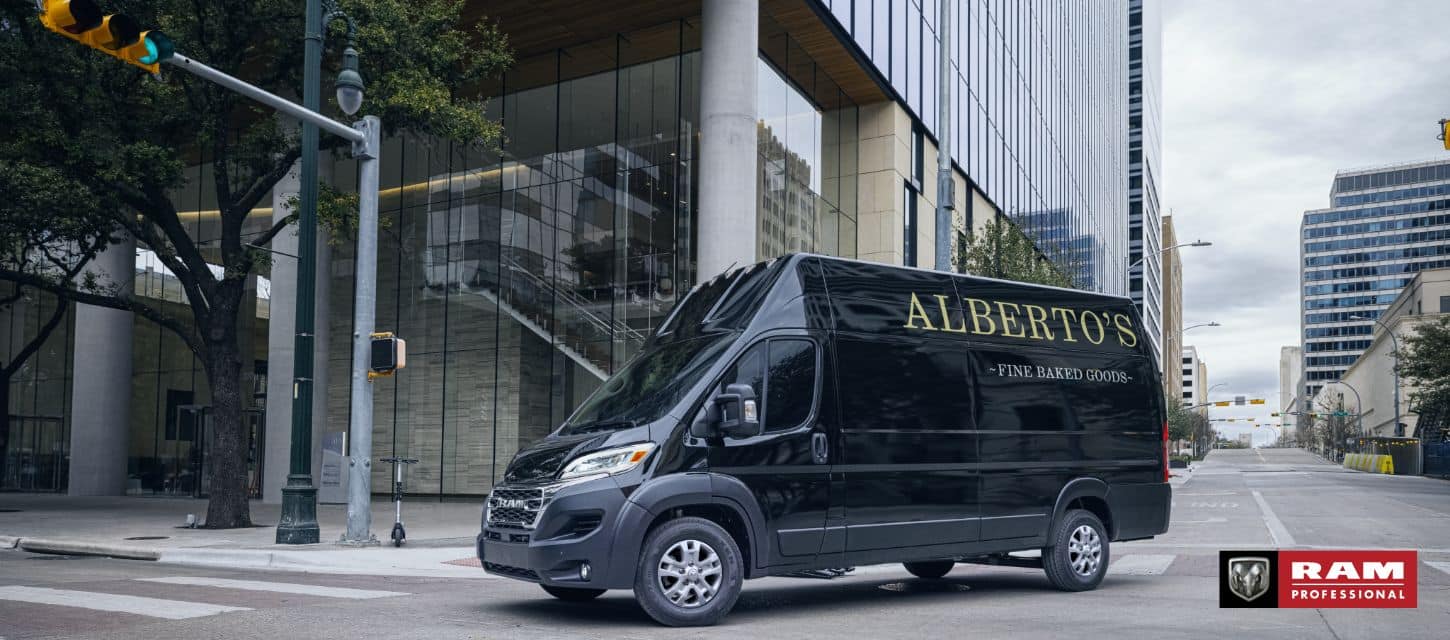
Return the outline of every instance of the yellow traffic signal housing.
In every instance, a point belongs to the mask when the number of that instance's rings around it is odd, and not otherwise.
[[[1263,405],[1267,402],[1263,399],[1250,399],[1248,404],[1255,405]]]
[[[380,377],[391,376],[398,370],[406,367],[406,342],[390,332],[379,332],[370,334],[370,348],[369,379]]]
[[[174,54],[174,43],[160,30],[142,30],[136,20],[124,14],[103,15],[98,5],[92,0],[44,0],[40,21],[49,30],[155,74],[159,72],[159,63]]]
[[[1445,149],[1450,151],[1450,119],[1441,119],[1439,123],[1441,130],[1440,134],[1438,137],[1442,142]]]

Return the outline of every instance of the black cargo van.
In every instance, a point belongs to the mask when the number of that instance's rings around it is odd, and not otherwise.
[[[591,396],[553,434],[519,452],[487,500],[476,550],[486,572],[534,582],[564,601],[590,600],[608,589],[631,589],[648,614],[665,625],[713,624],[731,610],[746,578],[896,561],[921,579],[939,579],[958,562],[1041,566],[1054,586],[1070,592],[1095,588],[1109,563],[1109,542],[1152,537],[1167,531],[1170,505],[1162,386],[1136,311],[1127,298],[811,255],[792,255],[729,272],[695,287],[636,356]],[[1040,560],[1006,554],[1041,549]]]

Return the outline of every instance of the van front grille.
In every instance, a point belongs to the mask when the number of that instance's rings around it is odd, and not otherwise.
[[[533,529],[539,514],[547,502],[542,489],[500,488],[494,489],[487,500],[487,523],[489,527],[520,529]]]

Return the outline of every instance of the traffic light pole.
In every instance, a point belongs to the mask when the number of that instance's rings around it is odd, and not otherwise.
[[[359,217],[352,376],[352,413],[349,428],[352,445],[346,542],[366,543],[374,538],[367,531],[370,524],[370,478],[372,394],[367,378],[369,338],[373,330],[377,239],[379,163],[381,144],[381,121],[371,115],[349,126],[175,52],[165,63],[236,92],[321,130],[349,141],[359,169]],[[297,379],[294,383],[294,427],[291,475],[284,491],[283,519],[278,528],[278,543],[318,542],[315,501],[305,499],[316,495],[306,468],[310,465],[310,380]],[[310,361],[312,352],[310,328],[305,351],[301,347],[303,327],[299,324],[299,350],[293,357]],[[299,411],[304,412],[308,434],[299,440],[296,431]],[[313,278],[304,279],[303,269],[299,268],[299,291],[313,285]],[[306,238],[300,238],[300,251],[310,252],[314,243]],[[307,404],[297,404],[306,391]],[[287,499],[289,489],[293,498],[289,506]]]

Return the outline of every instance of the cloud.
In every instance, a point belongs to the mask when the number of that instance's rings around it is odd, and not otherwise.
[[[1162,207],[1173,212],[1178,238],[1213,240],[1213,248],[1184,249],[1184,323],[1218,321],[1224,327],[1196,329],[1185,336],[1209,366],[1210,383],[1227,382],[1215,394],[1247,395],[1278,403],[1278,348],[1299,343],[1299,226],[1303,210],[1327,207],[1335,171],[1450,156],[1435,141],[1437,119],[1450,116],[1450,38],[1443,37],[1450,20],[1450,2],[1404,0],[1393,3],[1216,0],[1163,2],[1163,168],[1160,188]],[[1255,415],[1244,408],[1215,410],[1226,418]]]

